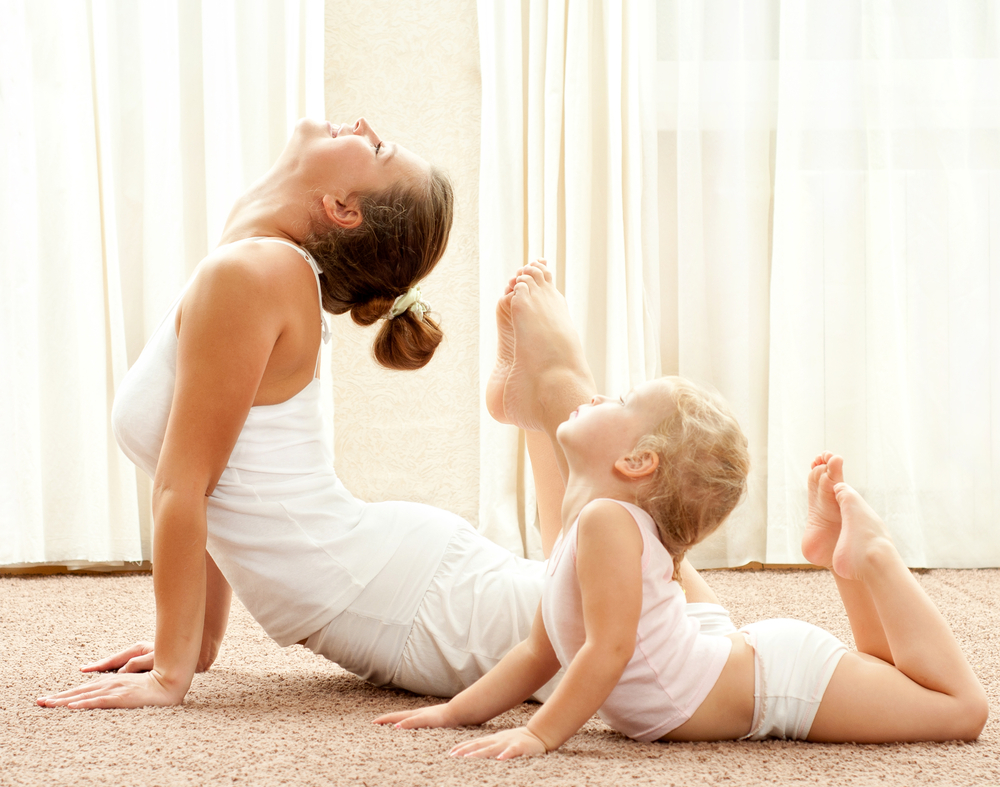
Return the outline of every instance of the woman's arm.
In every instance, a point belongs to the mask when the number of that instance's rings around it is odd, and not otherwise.
[[[206,607],[200,654],[196,669],[197,673],[207,671],[213,664],[218,655],[228,624],[232,595],[231,587],[211,557],[206,552]]]
[[[581,591],[586,639],[556,690],[524,728],[509,730],[459,745],[452,750],[453,755],[506,759],[527,754],[537,754],[556,749],[580,729],[604,703],[620,679],[635,650],[636,636],[642,605],[642,577],[641,570],[642,538],[631,515],[621,505],[605,500],[589,503],[581,512],[577,533],[577,575]]]
[[[178,344],[175,391],[154,481],[153,502],[154,529],[153,572],[157,614],[154,663],[151,672],[100,678],[83,686],[39,700],[39,704],[89,708],[179,704],[187,692],[202,653],[202,636],[206,621],[207,566],[206,561],[207,501],[226,465],[255,397],[272,350],[286,323],[288,283],[280,281],[281,266],[260,265],[260,251],[250,251],[255,259],[249,261],[229,250],[206,260],[185,296],[177,318]],[[218,627],[218,609],[208,613]]]
[[[203,672],[209,670],[217,656],[227,626],[232,594],[231,588],[210,556],[206,552],[206,610],[201,649],[196,672]],[[116,671],[126,673],[149,672],[153,667],[155,654],[153,642],[141,641],[118,653],[81,667],[81,672],[103,672]]]

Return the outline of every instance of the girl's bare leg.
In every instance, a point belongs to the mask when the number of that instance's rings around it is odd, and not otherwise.
[[[943,617],[918,584],[893,545],[884,524],[856,491],[842,482],[834,487],[842,518],[841,532],[832,555],[832,568],[842,579],[863,584],[880,620],[895,666],[865,654],[849,653],[843,657],[830,681],[809,734],[809,740],[871,742],[976,739],[985,725],[988,709],[986,695]]]
[[[543,555],[548,558],[561,530],[561,513],[565,487],[565,483],[559,469],[550,438],[542,432],[530,431],[526,433],[526,443],[531,463],[541,535]]]
[[[688,560],[684,558],[680,565],[680,572],[686,603],[708,603],[722,605],[718,597]]]
[[[834,552],[841,533],[841,511],[834,492],[835,484],[843,482],[843,458],[826,451],[814,460],[808,478],[808,521],[802,544],[803,555],[812,563],[832,570]],[[863,582],[846,579],[833,572],[839,592],[847,613],[858,651],[892,663],[892,656],[881,621],[870,594]]]
[[[548,557],[561,529],[561,510],[565,488],[565,459],[555,439],[555,430],[580,404],[590,401],[597,391],[563,298],[554,285],[543,260],[520,269],[510,283],[496,310],[498,341],[497,360],[486,387],[486,406],[495,420],[524,427],[535,486],[544,556]],[[523,297],[514,304],[517,277],[531,274],[537,282],[537,298]],[[517,310],[518,326],[516,331],[512,313]]]

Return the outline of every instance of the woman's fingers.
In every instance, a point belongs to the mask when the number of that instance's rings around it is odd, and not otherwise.
[[[37,702],[39,705],[46,706],[56,704],[62,704],[66,701],[72,701],[77,698],[94,690],[92,684],[83,684],[83,685],[68,689],[46,696],[38,698]]]
[[[67,707],[72,709],[93,708],[135,708],[139,707],[177,705],[183,701],[183,694],[175,688],[169,689],[155,672],[144,672],[139,674],[123,675],[103,678],[45,697],[38,698],[37,703],[44,707]]]
[[[61,699],[51,698],[45,703],[45,707],[77,707],[80,702],[87,702],[99,698],[108,696],[109,692],[105,689],[101,689],[93,691],[87,692],[67,697]]]
[[[127,664],[131,659],[146,655],[152,655],[153,649],[153,642],[138,642],[127,649],[98,661],[81,666],[81,672],[104,672],[118,670]]]
[[[65,706],[72,703],[108,694],[112,687],[121,687],[121,681],[113,678],[102,678],[38,699],[38,704],[46,707]]]
[[[120,673],[128,673],[147,672],[153,670],[154,660],[154,653],[149,653],[131,659],[122,667],[117,671]]]

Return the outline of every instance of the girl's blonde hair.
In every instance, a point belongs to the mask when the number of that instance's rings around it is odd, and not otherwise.
[[[679,566],[689,548],[704,539],[720,526],[736,506],[745,492],[750,464],[746,438],[728,405],[721,397],[679,377],[671,377],[674,411],[659,424],[654,432],[640,439],[632,453],[637,457],[648,451],[658,454],[659,463],[651,478],[638,489],[636,503],[651,515],[658,528],[660,539],[674,561],[674,579],[679,579]]]

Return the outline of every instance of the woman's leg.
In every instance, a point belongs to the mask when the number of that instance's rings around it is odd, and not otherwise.
[[[841,660],[827,688],[808,736],[809,740],[869,742],[976,739],[985,724],[988,713],[986,695],[943,617],[916,581],[891,542],[883,522],[856,491],[840,481],[834,487],[841,514],[841,526],[831,562],[834,572],[845,581],[857,583],[868,595],[895,666],[866,654],[848,653]],[[850,603],[856,602],[858,593],[852,592]]]

